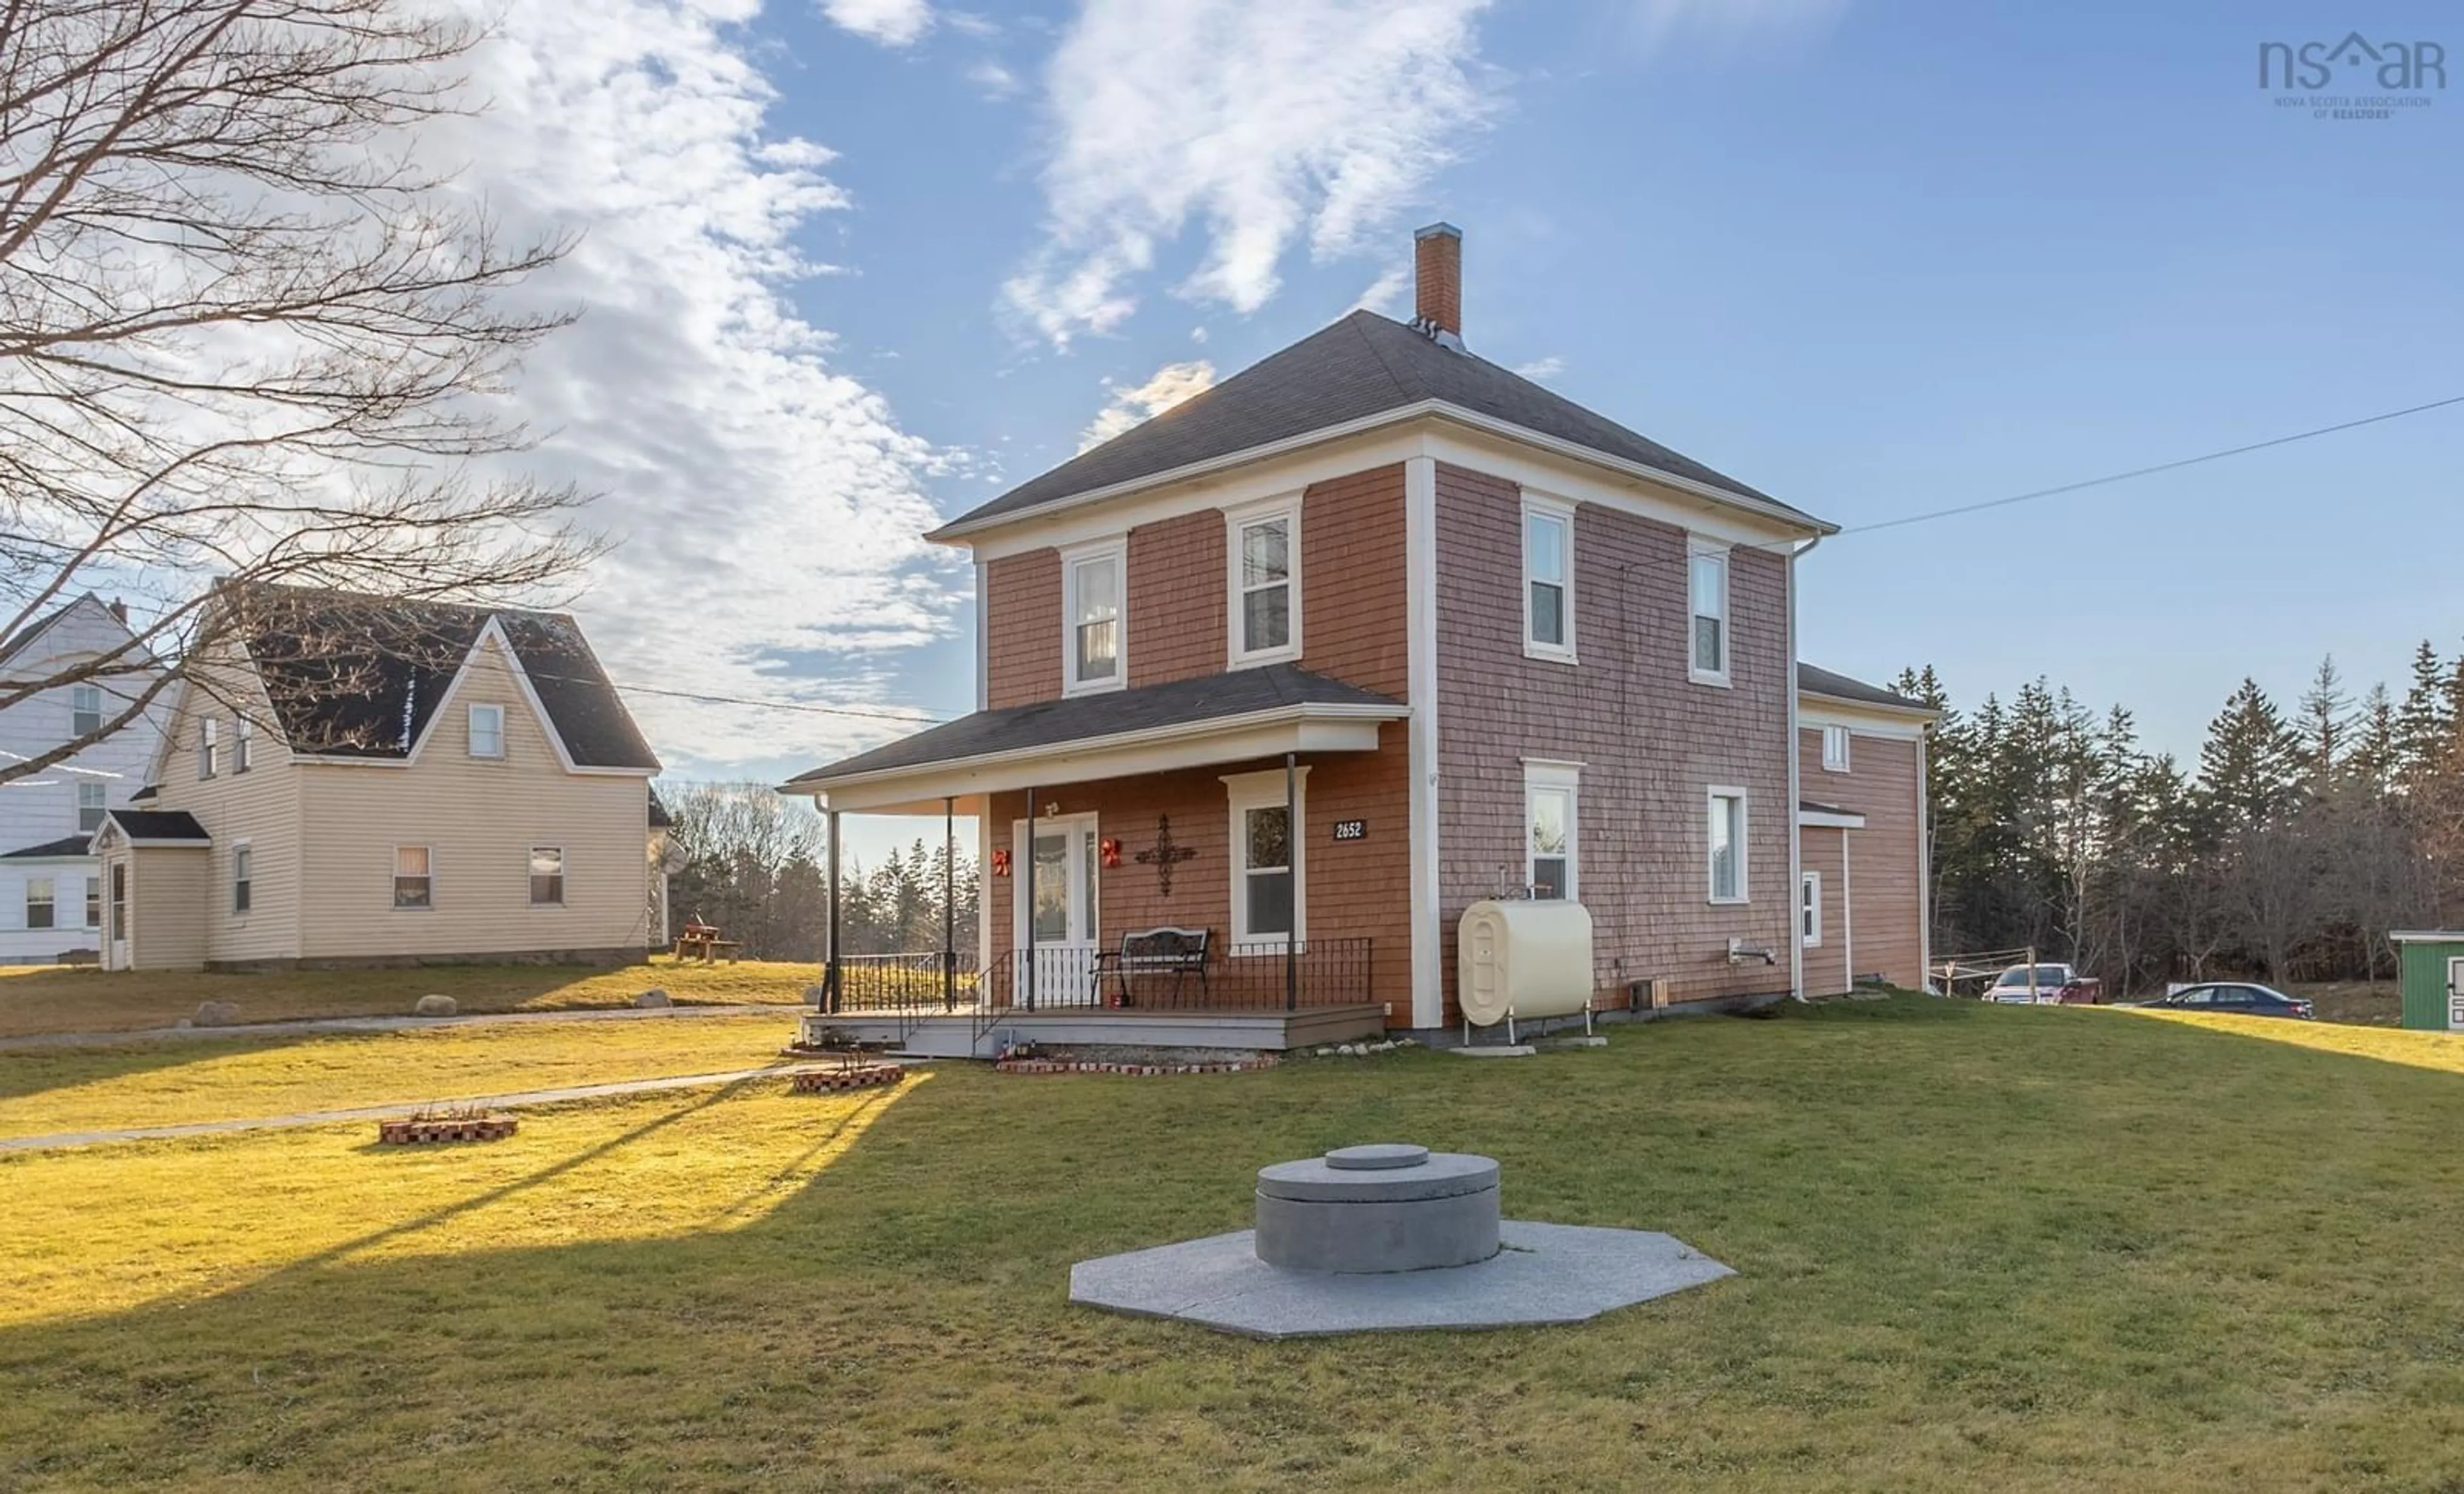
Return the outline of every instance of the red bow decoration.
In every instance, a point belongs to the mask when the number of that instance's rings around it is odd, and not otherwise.
[[[1006,878],[1010,875],[1011,864],[1011,852],[1005,848],[994,848],[991,853],[991,866],[993,873],[997,878]]]
[[[1101,840],[1099,847],[1102,867],[1106,868],[1117,868],[1121,861],[1121,843],[1116,837],[1106,837]]]

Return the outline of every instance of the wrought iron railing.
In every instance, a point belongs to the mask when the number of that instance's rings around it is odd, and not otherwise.
[[[1124,963],[1114,947],[1049,946],[1012,951],[982,971],[946,966],[939,951],[842,957],[827,1011],[923,1014],[949,1009],[995,1013],[1100,1009],[1164,1011],[1299,1009],[1367,1003],[1373,997],[1373,939],[1366,937],[1306,939],[1288,951],[1283,943],[1210,944],[1203,960],[1134,959]]]

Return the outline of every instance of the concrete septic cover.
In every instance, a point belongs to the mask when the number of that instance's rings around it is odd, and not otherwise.
[[[1132,1314],[1169,1318],[1264,1338],[1423,1329],[1466,1329],[1573,1323],[1734,1273],[1663,1233],[1500,1219],[1498,1164],[1490,1158],[1391,1143],[1340,1149],[1318,1158],[1269,1165],[1257,1173],[1257,1228],[1079,1263],[1070,1275],[1071,1301]]]

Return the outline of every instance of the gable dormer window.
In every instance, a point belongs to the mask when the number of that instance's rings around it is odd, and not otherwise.
[[[198,776],[200,780],[215,779],[219,770],[219,722],[211,718],[201,720],[198,749]]]
[[[1126,553],[1126,540],[1117,538],[1064,552],[1065,692],[1074,693],[1121,688],[1125,678],[1123,597]]]
[[[473,704],[468,711],[468,751],[472,758],[498,759],[505,758],[504,713],[502,705],[489,704]]]
[[[97,734],[102,729],[102,692],[99,687],[92,685],[76,685],[71,690],[72,717],[72,736],[81,737]]]
[[[1273,508],[1237,512],[1228,516],[1230,662],[1236,666],[1297,657],[1300,638],[1299,576],[1299,510],[1295,503],[1284,503]]]
[[[1525,651],[1528,656],[1572,662],[1574,657],[1573,562],[1573,511],[1571,505],[1527,493],[1522,508]]]

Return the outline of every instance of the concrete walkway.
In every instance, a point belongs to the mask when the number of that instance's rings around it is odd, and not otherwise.
[[[475,1025],[605,1022],[764,1015],[776,1017],[792,1016],[809,1008],[807,1003],[764,1002],[735,1005],[677,1005],[666,1008],[599,1008],[533,1012],[482,1013],[451,1017],[373,1016],[301,1020],[212,1026],[179,1026],[120,1031],[45,1034],[0,1039],[0,1052],[110,1045],[163,1041],[291,1036],[303,1034],[385,1032]]]
[[[442,1101],[432,1101],[297,1113],[268,1117],[73,1132],[0,1139],[0,1153],[50,1151],[118,1142],[165,1139],[394,1118],[439,1107],[508,1109],[728,1084],[767,1077],[783,1078],[827,1066],[795,1065],[694,1075],[663,1077]]]

